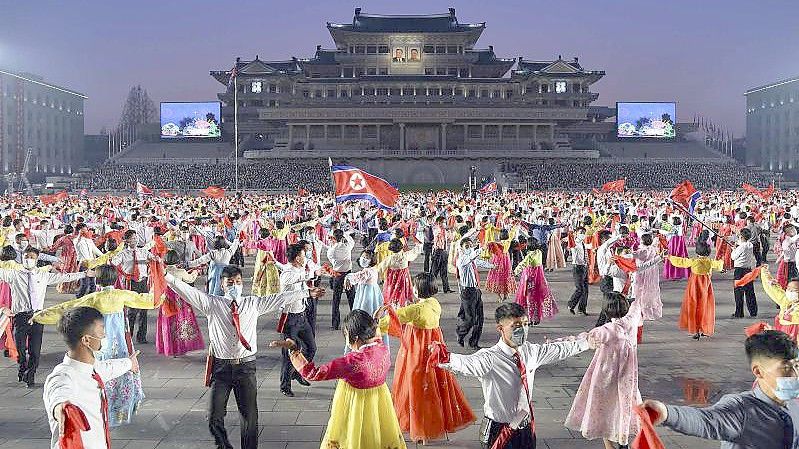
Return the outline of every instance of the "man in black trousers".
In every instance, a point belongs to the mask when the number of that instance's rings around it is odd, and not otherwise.
[[[587,264],[588,260],[585,239],[585,228],[580,227],[576,229],[575,238],[575,245],[571,250],[571,261],[573,265],[573,278],[575,286],[575,290],[568,303],[569,311],[574,315],[576,307],[582,315],[587,315],[588,284],[588,268]]]
[[[744,228],[740,230],[737,245],[730,255],[733,261],[734,271],[734,279],[738,280],[751,271],[756,263],[753,244],[750,241],[752,234],[750,228]],[[743,286],[734,288],[734,294],[736,306],[735,313],[731,316],[734,318],[743,318],[744,314],[743,310],[744,296],[746,300],[746,304],[750,317],[756,317],[758,312],[758,307],[755,294],[754,283],[752,282]]]

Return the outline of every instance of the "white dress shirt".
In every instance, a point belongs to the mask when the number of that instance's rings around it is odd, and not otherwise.
[[[611,275],[612,253],[610,246],[621,238],[617,235],[610,238],[598,248],[596,257],[599,274],[602,276],[607,276]]]
[[[46,250],[54,244],[55,237],[63,233],[63,230],[57,229],[40,229],[38,230],[30,230],[30,245],[40,250]]]
[[[476,377],[480,380],[485,401],[484,412],[486,417],[498,423],[517,424],[524,422],[530,415],[529,404],[532,400],[535,372],[538,367],[564,359],[589,349],[588,341],[584,339],[573,341],[539,344],[528,342],[517,348],[527,371],[528,389],[530,396],[524,391],[519,370],[513,355],[515,351],[501,339],[495,346],[482,349],[471,355],[450,354],[450,361],[440,366],[458,373]]]
[[[129,358],[125,358],[97,361],[92,365],[75,360],[65,355],[62,363],[56,366],[44,383],[43,394],[44,404],[52,434],[50,449],[59,449],[59,425],[53,414],[55,407],[67,401],[81,409],[87,419],[90,429],[81,434],[84,449],[106,449],[106,441],[105,430],[101,406],[102,393],[92,375],[96,371],[105,383],[124,374],[132,369],[132,363]]]
[[[341,242],[338,242],[328,247],[326,254],[328,259],[332,265],[332,270],[341,273],[345,273],[351,271],[352,267],[352,250],[354,249],[355,243],[349,232],[344,234],[345,241]]]
[[[307,265],[304,267],[296,267],[291,264],[282,265],[282,271],[279,277],[281,292],[302,292],[307,298],[307,287],[306,282],[315,277],[315,271],[312,266]],[[298,301],[286,304],[283,308],[283,312],[296,314],[304,312],[306,307],[304,301]]]
[[[74,241],[75,250],[78,263],[85,261],[91,261],[103,254],[97,247],[92,239],[82,236],[78,236]]]
[[[25,269],[0,269],[0,280],[10,285],[11,291],[11,308],[13,314],[42,310],[48,284],[52,285],[79,280],[86,276],[85,272],[69,273],[50,272],[42,269],[29,270]]]
[[[139,272],[139,278],[135,281],[139,281],[147,277],[149,272],[148,260],[153,256],[150,252],[142,248],[137,248],[133,249],[127,247],[111,259],[111,264],[120,267],[124,274],[132,275],[133,271],[133,256],[135,250]]]
[[[783,259],[786,263],[789,262],[796,262],[797,242],[799,242],[799,234],[795,235],[796,236],[790,237],[786,236],[782,243],[782,249]]]
[[[252,349],[248,351],[239,341],[232,319],[231,305],[232,301],[229,297],[223,296],[210,295],[195,288],[176,278],[171,274],[166,274],[165,279],[168,284],[179,296],[198,310],[207,317],[211,351],[215,357],[223,359],[238,359],[257,354],[257,321],[259,316],[276,311],[281,307],[290,304],[302,303],[304,298],[308,296],[308,292],[305,288],[262,297],[254,296],[240,296],[237,302],[241,333]]]
[[[575,246],[571,249],[571,253],[572,265],[587,266],[587,259],[586,255],[587,253],[586,244],[582,241],[576,241]]]
[[[478,275],[475,267],[479,266],[482,268],[490,269],[495,266],[491,263],[480,258],[480,247],[473,247],[466,251],[461,250],[456,262],[458,271],[459,286],[463,288],[479,288]]]
[[[755,266],[756,260],[754,256],[753,244],[749,241],[744,242],[742,241],[736,245],[731,254],[734,268],[752,268]]]

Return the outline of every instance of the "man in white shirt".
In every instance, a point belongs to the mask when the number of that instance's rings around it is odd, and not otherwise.
[[[587,246],[585,242],[585,227],[577,227],[574,237],[575,245],[571,250],[571,262],[573,266],[573,277],[575,289],[568,303],[569,311],[573,314],[575,313],[574,309],[577,308],[581,314],[587,315],[588,284],[588,267]]]
[[[39,229],[31,229],[30,234],[31,240],[30,244],[41,251],[45,251],[53,245],[56,236],[64,232],[60,229],[51,229],[49,220],[41,220],[39,224]]]
[[[518,303],[504,303],[496,309],[495,318],[500,339],[496,345],[481,350],[471,355],[449,354],[449,360],[444,360],[439,366],[457,373],[477,377],[481,382],[485,402],[483,423],[480,430],[481,447],[485,449],[494,447],[496,441],[504,442],[497,449],[536,448],[536,440],[532,402],[532,395],[535,372],[538,367],[555,362],[580,353],[596,346],[584,339],[541,344],[535,344],[527,341],[529,325],[527,313]]]
[[[600,246],[597,250],[596,255],[596,261],[599,274],[601,276],[600,287],[606,304],[610,300],[610,296],[614,291],[613,277],[611,272],[614,264],[612,258],[612,245],[621,238],[619,235],[613,236],[611,231],[603,229],[599,233]],[[604,313],[600,313],[595,327],[603,326],[608,320]]]
[[[340,330],[340,302],[342,294],[344,291],[344,280],[347,274],[351,273],[352,265],[352,252],[355,246],[355,242],[352,237],[352,231],[345,233],[340,229],[336,229],[332,232],[335,243],[328,247],[326,254],[329,261],[331,262],[334,273],[331,280],[332,296],[332,330]],[[346,294],[350,311],[352,311],[355,294],[355,289],[349,289]]]
[[[738,280],[751,271],[755,264],[755,259],[753,245],[750,241],[752,234],[750,228],[743,228],[739,233],[739,237],[736,246],[731,253],[734,269],[734,279]],[[750,317],[757,317],[758,309],[754,287],[754,281],[744,286],[734,288],[734,293],[736,308],[732,318],[744,318],[743,310],[744,296],[746,299],[746,304]]]
[[[240,415],[242,449],[257,449],[258,428],[256,363],[257,343],[257,320],[262,315],[270,313],[288,305],[300,303],[308,296],[316,298],[325,294],[323,289],[308,289],[304,284],[299,288],[263,297],[241,295],[243,284],[241,271],[237,266],[229,265],[221,271],[221,282],[224,296],[208,295],[169,274],[165,276],[167,284],[183,299],[207,317],[212,361],[210,365],[210,377],[209,428],[218,448],[232,448],[224,424],[228,399],[233,389]]]
[[[94,275],[93,271],[74,273],[62,273],[50,272],[49,268],[36,268],[39,250],[29,246],[25,252],[23,261],[23,269],[0,269],[0,281],[7,283],[11,289],[11,311],[13,315],[13,333],[18,352],[18,381],[25,382],[28,388],[33,388],[35,384],[35,374],[38,366],[41,349],[43,332],[43,325],[31,321],[34,313],[43,309],[47,286],[79,280]]]
[[[58,329],[67,343],[68,350],[61,364],[57,365],[45,381],[43,396],[44,405],[52,434],[50,449],[60,449],[59,437],[64,434],[66,425],[73,412],[78,412],[84,415],[89,426],[88,430],[79,432],[84,449],[107,449],[111,447],[108,414],[108,407],[103,384],[129,371],[138,372],[137,351],[128,358],[96,361],[93,352],[101,350],[101,342],[105,337],[104,320],[102,315],[98,310],[88,307],[78,307],[65,312],[59,322]]]
[[[783,229],[785,236],[782,242],[782,252],[783,260],[787,268],[787,279],[791,279],[799,276],[799,272],[797,272],[796,258],[797,250],[797,245],[799,245],[799,235],[794,224],[788,223],[783,226]]]
[[[458,315],[458,323],[456,329],[459,345],[463,347],[467,336],[471,332],[468,343],[470,348],[474,350],[480,349],[479,342],[482,333],[484,317],[482,294],[479,283],[477,267],[492,269],[494,265],[480,258],[481,249],[474,245],[469,237],[464,237],[459,241],[460,253],[456,260],[461,303]]]
[[[81,270],[86,268],[87,263],[99,257],[103,254],[97,247],[92,239],[84,234],[91,234],[85,223],[81,223],[75,226],[76,236],[73,242],[76,253],[76,259]],[[85,278],[80,282],[80,286],[75,296],[79,298],[87,294],[95,291],[96,286],[93,278]]]
[[[148,250],[136,247],[139,241],[138,233],[130,229],[123,234],[123,239],[125,246],[123,250],[111,259],[111,264],[120,268],[125,289],[139,293],[144,293],[148,291],[148,277],[149,271],[148,260],[155,258]],[[136,338],[138,344],[147,344],[147,309],[128,308],[129,333],[133,334],[137,322],[139,326]]]

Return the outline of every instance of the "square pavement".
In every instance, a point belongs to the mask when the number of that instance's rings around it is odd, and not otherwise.
[[[668,403],[701,405],[717,401],[722,394],[743,391],[751,387],[752,378],[743,353],[744,329],[754,319],[730,320],[734,308],[732,272],[713,277],[716,300],[716,335],[698,342],[676,327],[686,281],[661,282],[664,316],[660,321],[645,323],[644,342],[639,347],[639,380],[642,397],[658,399]],[[152,343],[137,346],[146,398],[133,424],[112,430],[113,448],[118,449],[184,449],[213,448],[213,442],[206,423],[207,389],[202,385],[206,353],[198,351],[176,358],[160,356]],[[260,319],[258,366],[259,447],[267,449],[318,449],[327,423],[335,382],[318,382],[309,387],[294,384],[295,399],[285,397],[279,393],[280,352],[266,348],[269,341],[281,337],[275,331],[276,316],[265,316]],[[556,364],[542,367],[536,373],[534,386],[535,410],[539,448],[552,449],[603,448],[601,440],[589,441],[562,426],[578,386],[592,357],[590,351]],[[41,385],[30,391],[16,381],[16,364],[0,356],[0,449],[40,449],[49,447],[50,432],[43,408]],[[546,274],[561,310],[555,318],[531,329],[529,338],[534,341],[576,334],[593,328],[603,298],[597,286],[590,286],[589,316],[571,315],[565,305],[573,290],[571,271],[569,267]],[[324,363],[342,354],[344,345],[342,332],[330,330],[330,291],[318,306],[316,363]],[[37,382],[41,383],[63,356],[64,346],[54,326],[46,326]],[[456,293],[436,295],[443,307],[441,325],[445,338],[455,352],[470,352],[457,346],[455,330],[459,299]],[[443,441],[429,442],[427,448],[477,449],[478,422]],[[660,427],[659,432],[667,448],[702,449],[719,448],[719,443],[681,435]],[[483,292],[486,321],[480,346],[492,346],[498,337],[494,329],[493,312],[498,303],[495,295]],[[477,416],[482,416],[483,397],[477,379],[458,376],[458,380]],[[239,448],[239,428],[235,402],[232,397],[228,405],[227,427],[234,447]],[[771,321],[777,310],[758,284],[757,291],[761,319]],[[49,289],[47,305],[70,299]],[[154,341],[156,312],[149,314],[149,341]],[[245,278],[251,278],[253,258],[248,257]],[[203,333],[207,337],[206,320],[198,316]],[[397,340],[392,340],[392,358],[396,355]],[[422,270],[419,263],[412,265],[412,274]],[[347,305],[342,305],[342,314],[347,313]]]

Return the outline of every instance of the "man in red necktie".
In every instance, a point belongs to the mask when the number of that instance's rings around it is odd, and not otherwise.
[[[78,307],[65,312],[60,320],[58,328],[69,348],[62,363],[57,366],[45,381],[43,399],[52,434],[50,448],[55,449],[61,448],[59,441],[63,441],[65,448],[106,449],[111,448],[108,415],[108,406],[103,383],[120,376],[129,371],[138,372],[137,352],[126,358],[95,361],[94,353],[100,350],[105,334],[103,316],[98,310],[88,307]]]

